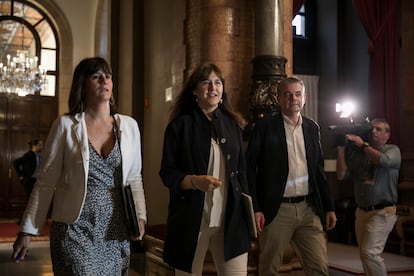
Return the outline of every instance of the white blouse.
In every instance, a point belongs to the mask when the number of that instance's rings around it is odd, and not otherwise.
[[[227,180],[225,176],[225,159],[223,154],[218,143],[213,139],[211,139],[211,147],[209,161],[208,170],[207,174],[222,180],[223,183],[224,184],[210,192],[206,192],[205,197],[203,216],[203,222],[206,226],[211,227],[220,227],[224,218],[228,187]]]

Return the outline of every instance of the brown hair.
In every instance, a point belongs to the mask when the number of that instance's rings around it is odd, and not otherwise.
[[[41,141],[42,143],[42,140],[37,138],[33,139],[28,142],[30,148],[33,148],[31,147],[38,145]]]
[[[74,115],[77,113],[83,112],[86,108],[85,92],[84,90],[86,79],[94,74],[100,70],[107,74],[113,74],[110,66],[106,60],[100,57],[84,58],[76,67],[74,71],[73,76],[68,102],[69,111],[66,115]],[[115,103],[115,101],[112,94],[110,101],[110,113],[112,114],[117,113],[117,109]]]
[[[190,76],[187,80],[183,88],[180,93],[177,97],[170,111],[169,122],[181,115],[186,114],[190,114],[194,109],[198,107],[195,96],[194,96],[193,92],[196,88],[199,82],[208,79],[209,75],[213,72],[219,77],[223,85],[222,101],[219,105],[219,107],[222,111],[230,116],[243,128],[245,124],[245,122],[241,115],[233,111],[231,106],[227,98],[227,95],[225,89],[225,82],[224,77],[222,72],[218,66],[212,63],[201,63],[195,68]]]

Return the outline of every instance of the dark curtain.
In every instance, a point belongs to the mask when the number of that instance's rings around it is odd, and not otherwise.
[[[293,11],[292,19],[294,18],[299,11],[303,4],[304,5],[306,1],[307,0],[293,0],[293,6],[292,13]]]
[[[368,51],[370,56],[369,77],[369,110],[370,118],[386,118],[389,122],[391,126],[391,134],[390,143],[399,144],[400,138],[400,86],[399,69],[400,65],[399,58],[400,53],[399,42],[399,27],[398,14],[399,0],[353,0],[353,4],[370,40]]]

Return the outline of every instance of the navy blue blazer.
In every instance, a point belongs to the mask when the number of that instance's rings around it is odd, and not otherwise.
[[[283,116],[280,114],[258,120],[253,128],[250,138],[246,155],[247,169],[247,174],[250,192],[253,198],[254,210],[257,212],[262,211],[265,217],[265,225],[269,224],[275,217],[279,209],[285,188],[289,170],[288,163],[288,155]],[[324,171],[324,160],[320,142],[320,129],[318,124],[309,118],[303,117],[302,126],[305,144],[310,188],[312,192],[311,203],[324,225],[325,219],[325,213],[329,211],[334,211],[334,202],[331,196],[330,189]]]
[[[211,126],[206,116],[198,108],[190,114],[183,115],[172,121],[167,127],[165,132],[162,162],[159,174],[165,186],[169,188],[170,198],[167,222],[167,232],[164,244],[164,261],[173,267],[190,273],[197,243],[203,210],[205,193],[198,190],[181,190],[178,185],[186,175],[207,175],[211,143]],[[228,193],[224,225],[225,234],[223,247],[225,259],[228,260],[246,252],[250,249],[250,238],[241,200],[241,192],[248,192],[248,186],[246,181],[245,162],[242,140],[242,131],[233,119],[218,108],[215,113],[216,117],[214,123],[221,149],[226,161],[226,176],[228,180]]]
[[[36,155],[34,151],[30,150],[27,152],[22,156],[13,161],[13,164],[16,172],[19,177],[23,177],[26,181],[32,177],[36,169],[37,165]]]

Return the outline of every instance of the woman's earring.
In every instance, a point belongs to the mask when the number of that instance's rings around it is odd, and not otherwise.
[[[220,104],[224,103],[223,102],[223,99],[220,99]]]

